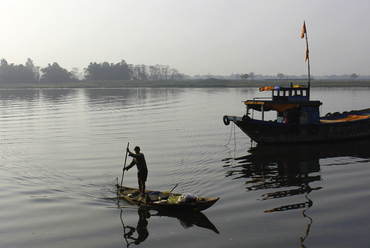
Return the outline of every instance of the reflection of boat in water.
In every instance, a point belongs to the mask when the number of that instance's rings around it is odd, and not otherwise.
[[[213,231],[218,234],[219,234],[219,232],[213,223],[201,212],[182,212],[176,213],[172,211],[159,211],[159,212],[151,216],[164,216],[173,218],[177,218],[182,226],[186,229],[187,229],[194,226],[194,225],[199,227],[208,229]]]
[[[133,243],[137,245],[145,241],[149,235],[149,232],[147,228],[148,224],[148,219],[152,217],[164,217],[177,218],[182,226],[186,229],[196,226],[214,231],[215,233],[219,234],[219,232],[212,222],[201,212],[186,212],[178,213],[171,211],[160,211],[154,214],[150,213],[148,208],[142,207],[138,207],[138,214],[139,218],[136,227],[124,224],[123,216],[124,208],[121,208],[120,216],[121,222],[123,226],[123,236],[127,243],[127,247]]]
[[[284,196],[300,194],[307,192],[309,190],[316,190],[307,188],[308,183],[321,180],[321,176],[317,174],[320,170],[320,159],[340,157],[350,157],[362,159],[368,161],[370,157],[370,139],[364,139],[364,140],[317,144],[305,144],[267,145],[252,147],[249,151],[248,155],[236,158],[224,159],[226,166],[231,168],[227,174],[228,177],[241,178],[250,178],[246,182],[247,190],[252,190],[300,186],[299,189],[284,191],[280,191],[273,193],[265,194],[263,198],[276,198]]]
[[[301,154],[293,151],[289,152],[289,148],[286,150],[280,150],[281,146],[263,146],[250,149],[251,154],[236,158],[224,159],[226,166],[231,168],[231,170],[227,172],[227,177],[234,177],[234,179],[239,179],[244,178],[249,179],[245,182],[247,190],[254,190],[289,187],[306,185],[310,182],[321,180],[319,175],[310,175],[310,173],[319,172],[320,168],[318,159],[301,159],[305,156],[300,157]],[[299,190],[289,190],[289,192],[276,192],[275,198],[291,195],[300,194],[306,191],[302,188]],[[290,153],[285,155],[285,151]],[[264,196],[271,198],[274,196]]]
[[[321,188],[312,188],[308,186],[309,183],[321,180],[320,171],[320,159],[343,157],[349,157],[361,159],[369,162],[370,154],[370,139],[366,139],[355,141],[346,141],[334,143],[289,145],[266,145],[253,147],[249,150],[250,154],[248,155],[233,159],[224,159],[232,168],[227,174],[227,176],[232,176],[236,178],[250,178],[246,183],[248,190],[252,190],[300,186],[298,188],[264,194],[263,199],[279,198],[292,195],[303,194]],[[286,206],[279,209],[290,209]],[[305,207],[301,203],[296,205],[299,206]]]
[[[370,158],[370,139],[361,139],[359,140],[339,141],[335,143],[325,143],[303,144],[299,144],[269,145],[252,147],[249,151],[250,153],[248,160],[256,162],[257,161],[261,161],[263,158],[271,162],[278,161],[301,162],[299,163],[317,161],[317,165],[319,159],[338,157],[344,157],[344,156],[368,159]]]
[[[279,199],[286,198],[285,202],[293,196],[303,195],[302,200],[288,204],[282,204],[270,209],[264,210],[265,213],[280,212],[285,211],[298,210],[302,210],[302,216],[309,221],[306,230],[306,236],[301,238],[301,243],[305,240],[309,233],[310,227],[313,222],[312,218],[307,215],[307,210],[311,208],[314,203],[309,196],[313,191],[322,189],[317,183],[321,181],[320,170],[320,162],[330,165],[333,165],[324,161],[330,161],[334,158],[348,158],[360,160],[360,162],[368,162],[370,158],[370,139],[340,142],[334,143],[319,144],[273,145],[258,145],[250,149],[248,155],[235,158],[227,158],[223,160],[226,164],[223,166],[230,169],[225,176],[245,180],[246,190],[253,191],[263,191],[260,201],[269,200],[273,200],[279,203]],[[315,187],[312,187],[312,183],[315,183]],[[334,159],[336,164],[338,159]],[[343,163],[348,160],[344,159]]]
[[[131,244],[133,243],[137,245],[146,240],[149,235],[149,233],[147,227],[148,223],[147,219],[150,218],[150,213],[145,209],[138,208],[138,212],[139,218],[136,228],[131,226],[126,226],[124,223],[122,213],[123,213],[123,209],[121,209],[120,218],[121,218],[121,222],[123,226],[124,233],[123,235],[127,243],[127,247]],[[134,235],[136,231],[137,235]]]
[[[311,173],[320,171],[320,159],[340,157],[350,157],[369,160],[370,156],[370,139],[365,139],[354,141],[345,141],[333,143],[309,144],[294,144],[267,145],[252,147],[247,155],[236,158],[228,158],[224,159],[226,167],[232,168],[226,175],[238,178],[250,178],[258,180],[259,177],[276,177],[276,181],[283,176],[287,179],[282,182],[285,185],[293,185],[302,182],[302,177]],[[293,175],[299,175],[299,182],[295,182],[298,178]],[[270,188],[266,184],[263,188]],[[315,181],[320,179],[310,178]]]

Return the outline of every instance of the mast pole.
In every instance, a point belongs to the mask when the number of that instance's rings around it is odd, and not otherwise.
[[[303,39],[305,35],[306,41],[306,52],[305,61],[309,62],[308,63],[308,100],[310,97],[310,66],[309,55],[308,38],[307,31],[305,23],[305,20],[303,24],[301,39],[302,37]]]
[[[307,56],[308,68],[308,85],[310,88],[310,67],[309,52],[308,41],[307,32],[307,28],[306,31],[306,45],[307,53],[306,51]]]

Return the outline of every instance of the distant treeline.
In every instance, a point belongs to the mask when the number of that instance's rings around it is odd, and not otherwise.
[[[285,75],[279,72],[276,76],[271,76],[256,74],[252,72],[245,74],[217,75],[196,75],[192,77],[180,73],[177,69],[171,68],[167,65],[152,65],[154,66],[128,64],[123,60],[117,64],[105,62],[101,63],[92,62],[80,73],[78,68],[73,68],[70,72],[55,62],[43,68],[39,66],[35,66],[32,60],[29,57],[24,65],[9,64],[6,59],[1,59],[0,66],[0,84],[4,85],[15,84],[34,84],[39,83],[50,84],[73,83],[79,83],[83,81],[84,83],[101,82],[115,82],[114,84],[119,82],[127,84],[143,82],[158,82],[162,81],[166,82],[171,81],[178,83],[179,80],[208,80],[212,79],[223,80],[231,80],[236,81],[240,80],[249,81],[274,80],[278,79],[289,80],[307,80],[307,75],[296,76],[292,75]],[[361,80],[369,80],[370,76],[358,75],[354,73],[350,75],[344,75],[338,76],[334,75],[326,76],[311,76],[312,80],[350,80],[354,81]]]
[[[73,68],[71,72],[63,68],[57,63],[50,64],[46,67],[42,68],[34,65],[33,61],[29,57],[24,65],[20,64],[18,65],[10,64],[4,59],[1,60],[0,69],[0,83],[53,83],[70,83],[82,81],[125,81],[129,80],[138,81],[179,80],[184,79],[185,75],[181,74],[178,70],[171,68],[167,65],[156,65],[152,66],[140,65],[134,65],[128,64],[123,60],[117,64],[105,62],[101,63],[91,62],[84,70],[83,74],[79,73],[78,68]]]

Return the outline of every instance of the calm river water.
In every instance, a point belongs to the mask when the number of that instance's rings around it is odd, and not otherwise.
[[[370,141],[345,142],[327,145],[256,147],[235,125],[225,126],[222,121],[222,115],[242,115],[245,111],[242,101],[258,96],[270,96],[269,92],[260,92],[253,88],[211,88],[202,89],[172,88],[134,89],[62,89],[0,90],[0,247],[128,247],[222,247],[368,247],[370,190]],[[148,190],[169,190],[178,184],[174,192],[188,193],[208,197],[221,197],[216,204],[202,213],[192,215],[146,212],[123,201],[117,202],[114,184],[121,178],[126,146],[129,141],[131,148],[140,145],[149,166]],[[323,100],[322,113],[359,109],[370,107],[370,88],[312,88],[311,99]],[[124,185],[137,187],[136,173],[134,169],[125,173]]]

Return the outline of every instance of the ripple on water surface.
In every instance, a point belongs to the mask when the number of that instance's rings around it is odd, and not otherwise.
[[[306,157],[298,158],[293,166],[281,159],[293,157],[288,153],[283,156],[252,155],[250,140],[237,128],[222,124],[222,115],[242,115],[245,111],[242,101],[255,97],[259,89],[77,89],[9,91],[0,89],[0,187],[1,209],[0,246],[9,247],[121,247],[127,245],[123,226],[140,227],[138,223],[146,223],[138,208],[125,202],[119,202],[123,210],[118,209],[114,189],[115,178],[121,178],[126,146],[129,141],[131,149],[136,145],[140,145],[146,157],[149,169],[148,188],[156,190],[170,190],[177,184],[176,192],[187,192],[208,197],[222,197],[215,205],[203,213],[219,232],[198,226],[196,222],[186,223],[173,216],[157,216],[151,211],[152,216],[146,220],[149,236],[139,244],[145,247],[163,247],[175,244],[179,247],[200,246],[225,247],[233,246],[238,247],[299,247],[303,238],[305,247],[345,247],[350,244],[357,247],[366,247],[368,225],[367,211],[369,164],[369,153],[354,149],[361,152],[317,158],[317,154],[331,150],[327,147],[303,150],[315,152]],[[326,98],[322,112],[366,108],[365,104],[370,95],[366,89],[333,91],[329,89],[313,89],[312,98]],[[137,186],[136,169],[124,173],[124,184],[133,187]],[[344,106],[339,106],[338,98],[351,100]],[[309,225],[309,236],[305,236]]]

